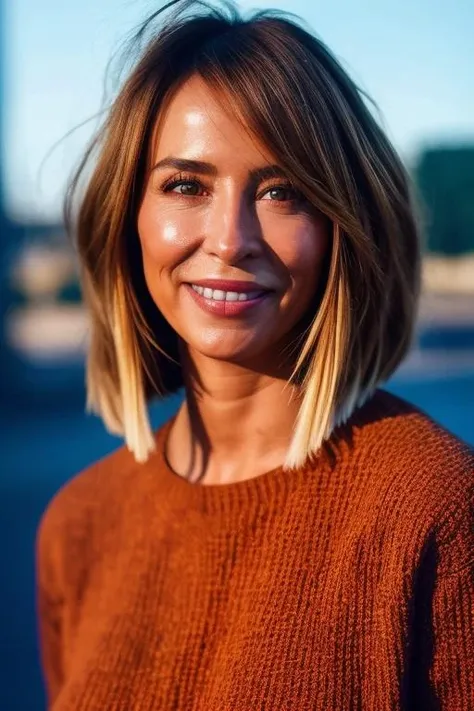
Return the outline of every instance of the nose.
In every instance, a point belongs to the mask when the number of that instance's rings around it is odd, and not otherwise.
[[[209,210],[205,236],[202,247],[205,252],[228,264],[235,264],[247,258],[255,257],[261,252],[262,242],[260,235],[260,227],[256,212],[254,203],[245,196],[237,192],[232,192],[218,197],[214,197],[213,203]]]

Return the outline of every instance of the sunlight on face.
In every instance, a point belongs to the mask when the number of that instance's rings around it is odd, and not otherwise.
[[[310,306],[321,278],[322,265],[328,246],[327,223],[291,185],[274,156],[259,142],[250,138],[239,122],[223,109],[219,100],[199,77],[193,75],[174,95],[160,119],[152,148],[153,169],[150,173],[138,215],[138,230],[142,251],[146,282],[155,304],[188,347],[191,356],[199,356],[260,367],[276,361],[292,330]]]

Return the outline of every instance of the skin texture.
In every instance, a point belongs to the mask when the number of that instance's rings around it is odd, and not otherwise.
[[[187,397],[178,414],[167,443],[167,458],[176,473],[203,484],[222,484],[250,478],[282,464],[300,403],[300,395],[294,386],[284,388],[291,372],[291,363],[283,357],[284,349],[294,341],[295,328],[313,303],[329,242],[327,221],[292,188],[284,174],[255,183],[249,173],[257,168],[280,163],[257,138],[250,136],[199,76],[193,76],[177,90],[160,116],[154,134],[148,178],[138,216],[138,230],[147,285],[155,303],[180,338]],[[186,285],[207,278],[233,279],[257,282],[273,291],[262,302],[235,318],[204,312],[193,300]],[[214,175],[155,165],[169,157],[210,162],[215,168]],[[169,186],[170,179],[182,180],[181,185]]]

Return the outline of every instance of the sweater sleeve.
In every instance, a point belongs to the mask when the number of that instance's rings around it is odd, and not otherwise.
[[[40,657],[45,685],[48,704],[48,708],[51,708],[59,692],[62,683],[63,675],[62,644],[62,613],[64,602],[61,595],[59,583],[60,577],[60,565],[59,546],[60,532],[54,519],[54,507],[49,506],[40,521],[36,536],[36,591],[37,625],[39,640]]]
[[[463,501],[452,510],[451,522],[455,518],[455,523],[445,528],[444,542],[440,545],[438,575],[433,600],[433,618],[434,653],[431,678],[439,703],[439,711],[472,711],[474,707],[474,500],[473,491],[474,469],[469,475],[469,493],[464,492]]]

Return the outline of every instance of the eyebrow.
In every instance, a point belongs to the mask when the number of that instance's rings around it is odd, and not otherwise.
[[[167,156],[156,163],[152,168],[152,172],[164,168],[174,168],[178,170],[193,172],[215,177],[218,171],[214,164],[204,161]],[[251,180],[257,183],[261,182],[265,180],[277,177],[287,177],[281,166],[275,165],[267,165],[256,168],[250,171],[250,176]]]

